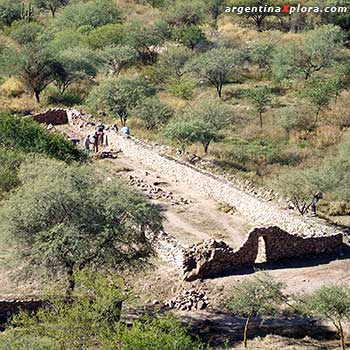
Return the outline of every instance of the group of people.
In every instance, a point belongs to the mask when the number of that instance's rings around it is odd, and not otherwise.
[[[112,131],[118,134],[119,130],[117,124],[114,124],[110,129],[109,127],[102,124],[100,124],[100,125],[96,127],[94,134],[92,136],[89,134],[85,137],[83,147],[84,145],[84,150],[88,155],[90,152],[90,146],[93,145],[93,150],[96,154],[99,150],[99,146],[102,145],[108,146],[109,142],[108,141],[108,135],[110,131]],[[123,126],[120,130],[120,132],[124,134],[126,135],[130,135],[130,131],[128,127],[127,126]]]

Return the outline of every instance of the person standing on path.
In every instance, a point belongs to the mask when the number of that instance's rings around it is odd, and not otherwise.
[[[84,142],[84,151],[88,156],[90,152],[90,145],[94,143],[92,141],[91,143],[90,134],[89,134],[85,137]]]
[[[99,142],[99,136],[98,132],[95,132],[93,136],[93,146],[94,144],[93,148],[95,153],[97,153],[99,149],[98,150]]]

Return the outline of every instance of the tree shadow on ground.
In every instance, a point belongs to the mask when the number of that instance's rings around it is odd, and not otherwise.
[[[208,311],[194,314],[195,315],[187,314],[182,317],[186,324],[190,325],[189,329],[190,333],[193,337],[197,337],[202,341],[214,348],[220,348],[226,345],[234,346],[242,342],[245,319],[241,317],[231,315],[231,314],[219,311]],[[298,316],[289,317],[271,318],[263,320],[257,318],[252,320],[249,328],[248,337],[251,339],[258,336],[263,337],[271,334],[285,337],[290,339],[291,345],[293,344],[293,340],[297,339],[301,341],[307,336],[316,340],[333,340],[338,338],[336,332],[312,319]],[[328,348],[320,347],[320,350]]]

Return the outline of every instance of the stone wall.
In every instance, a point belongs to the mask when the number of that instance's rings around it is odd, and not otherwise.
[[[192,279],[220,274],[245,266],[250,266],[255,263],[259,254],[259,243],[264,246],[264,259],[268,262],[273,262],[286,258],[336,253],[342,245],[342,233],[334,228],[309,218],[296,215],[291,211],[280,207],[276,202],[265,201],[251,193],[244,191],[226,178],[207,171],[190,164],[171,157],[159,147],[147,144],[140,140],[111,132],[109,136],[110,147],[116,150],[120,150],[128,157],[139,161],[145,165],[167,175],[179,183],[186,184],[216,200],[233,206],[256,228],[249,234],[247,240],[237,252],[223,242],[211,240],[195,245],[188,249],[181,247],[174,237],[164,232],[159,234],[156,245],[160,256],[183,269],[185,279]],[[99,122],[77,110],[66,110],[68,121],[78,129],[83,129],[89,132]]]
[[[44,305],[44,301],[38,300],[29,299],[27,300],[0,300],[0,324],[3,324],[7,322],[12,315],[17,313],[21,310],[29,311],[30,312],[34,312]]]
[[[320,237],[339,233],[334,227],[319,223],[311,219],[295,215],[292,211],[280,208],[276,203],[263,201],[256,197],[237,188],[227,180],[221,177],[197,168],[189,164],[173,158],[165,154],[159,154],[146,144],[141,141],[134,138],[129,138],[122,135],[112,135],[110,138],[110,144],[122,150],[126,156],[137,160],[141,162],[145,165],[155,169],[161,173],[166,174],[180,183],[188,184],[194,189],[209,196],[218,201],[226,203],[233,206],[243,215],[256,227],[266,227],[277,226],[288,233],[298,235],[302,237]]]
[[[236,251],[223,242],[212,240],[202,242],[194,245],[184,252],[183,267],[184,279],[189,281],[201,278],[213,277],[234,271],[244,267],[250,267],[254,265],[259,255],[259,250],[263,249],[264,259],[259,262],[273,263],[283,259],[290,258],[317,256],[328,254],[337,254],[342,246],[342,234],[321,237],[307,238],[291,235],[277,227],[270,227],[268,228],[256,228],[249,234],[247,239],[240,249]]]
[[[33,120],[34,120],[40,123],[50,125],[48,124],[57,125],[61,125],[66,124],[69,122],[67,112],[65,109],[61,109],[57,108],[59,109],[50,109],[44,112],[33,116]]]

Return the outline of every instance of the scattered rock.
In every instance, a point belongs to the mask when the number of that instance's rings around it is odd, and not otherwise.
[[[175,206],[184,205],[188,205],[191,201],[182,197],[183,196],[178,196],[169,191],[165,191],[155,184],[161,184],[161,182],[155,182],[154,184],[150,184],[146,183],[143,179],[133,175],[128,175],[129,185],[138,187],[144,191],[147,195],[149,199],[165,199],[170,201],[171,205]]]
[[[193,289],[189,289],[184,291],[180,294],[171,299],[165,303],[165,307],[166,306],[171,309],[176,309],[184,311],[198,310],[202,310],[206,309],[209,305],[208,297],[204,291],[197,290]]]

